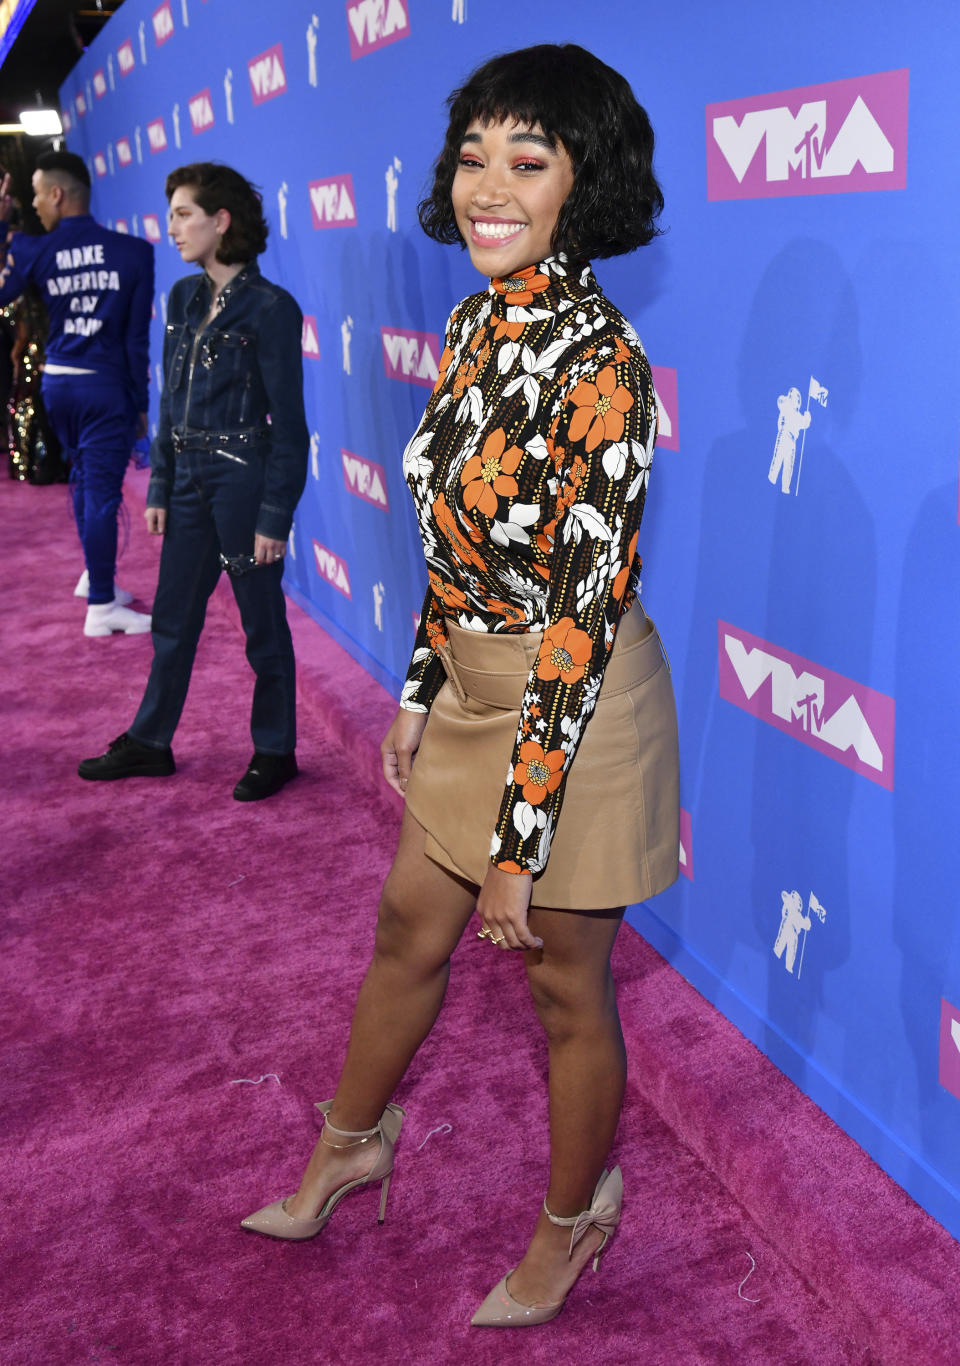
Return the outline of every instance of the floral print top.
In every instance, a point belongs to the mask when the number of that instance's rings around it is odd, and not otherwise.
[[[589,265],[557,255],[462,301],[450,316],[436,385],[403,460],[404,475],[414,496],[430,581],[400,706],[426,712],[446,678],[437,648],[446,645],[445,619],[481,632],[545,632],[522,699],[520,723],[491,842],[490,861],[506,871],[538,873],[545,867],[568,773],[598,694],[620,616],[633,604],[640,565],[636,550],[656,431],[656,398],[645,353],[633,328],[601,292]]]

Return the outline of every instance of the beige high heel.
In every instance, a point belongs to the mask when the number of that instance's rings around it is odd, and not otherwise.
[[[552,1224],[572,1229],[568,1255],[572,1256],[573,1249],[590,1227],[596,1226],[602,1230],[604,1235],[593,1259],[593,1270],[597,1272],[601,1256],[619,1223],[621,1210],[623,1189],[621,1169],[617,1166],[611,1173],[603,1172],[595,1190],[590,1207],[576,1216],[560,1217],[553,1214],[544,1203],[544,1210]],[[534,1326],[549,1322],[559,1314],[566,1300],[540,1305],[527,1306],[515,1301],[506,1285],[512,1272],[507,1274],[487,1296],[470,1321],[473,1326],[517,1327]]]
[[[316,1236],[323,1228],[341,1199],[353,1190],[377,1181],[381,1183],[378,1223],[383,1224],[393,1165],[394,1146],[400,1133],[405,1111],[395,1104],[388,1104],[376,1126],[368,1131],[348,1131],[337,1129],[327,1117],[333,1101],[317,1102],[317,1107],[325,1117],[324,1129],[341,1138],[353,1140],[345,1143],[332,1143],[321,1134],[320,1141],[330,1148],[345,1149],[362,1145],[379,1135],[381,1148],[372,1167],[366,1175],[346,1183],[329,1194],[315,1219],[302,1219],[291,1216],[285,1208],[288,1197],[271,1203],[241,1221],[241,1227],[276,1238],[288,1240],[305,1240]]]

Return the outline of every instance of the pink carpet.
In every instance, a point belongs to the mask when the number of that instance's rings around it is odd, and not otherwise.
[[[305,616],[291,609],[300,665],[302,777],[266,804],[235,804],[229,795],[249,756],[250,678],[229,597],[215,596],[176,750],[175,778],[89,784],[75,777],[78,758],[97,752],[131,720],[147,673],[150,637],[83,638],[83,605],[70,595],[81,566],[63,490],[0,483],[0,512],[12,579],[0,605],[4,661],[2,863],[3,1152],[2,1361],[14,1366],[99,1362],[201,1366],[266,1363],[634,1363],[687,1366],[951,1366],[960,1358],[960,1248],[628,928],[615,953],[632,1074],[614,1157],[625,1169],[624,1222],[598,1277],[587,1271],[553,1325],[516,1334],[469,1328],[471,1310],[521,1251],[540,1202],[546,1153],[544,1051],[517,960],[465,936],[442,1017],[396,1098],[408,1109],[385,1226],[377,1229],[373,1193],[348,1198],[319,1238],[303,1245],[272,1243],[239,1230],[242,1215],[291,1188],[314,1139],[311,1102],[332,1093],[353,995],[370,948],[379,885],[389,865],[399,819],[392,796],[371,787],[377,741],[393,709],[389,698]],[[149,601],[158,555],[136,512],[119,580]],[[130,477],[128,503],[139,509],[144,476]],[[798,1168],[789,1154],[812,1148],[821,1160]]]

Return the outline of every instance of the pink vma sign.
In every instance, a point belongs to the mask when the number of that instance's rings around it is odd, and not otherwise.
[[[658,423],[657,447],[679,451],[679,431],[677,385],[677,373],[675,369],[651,365],[651,372],[656,392]]]
[[[437,380],[440,349],[439,335],[432,333],[426,333],[396,328],[380,327],[385,371],[388,377],[427,387],[432,389]]]
[[[945,999],[941,998],[940,1042],[939,1055],[939,1083],[960,1100],[960,1010],[953,1006]]]
[[[889,790],[893,790],[895,700],[723,621],[719,621],[719,691],[722,698]]]
[[[384,46],[409,36],[410,24],[408,0],[347,0],[346,13],[349,36],[351,59],[355,60]]]
[[[707,105],[706,112],[707,185],[709,201],[905,189],[907,172],[908,69],[903,69]]]

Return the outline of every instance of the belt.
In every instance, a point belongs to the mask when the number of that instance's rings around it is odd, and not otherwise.
[[[214,450],[225,445],[247,447],[261,443],[270,437],[270,428],[264,427],[233,433],[185,430],[172,428],[171,438],[174,451],[178,453],[186,449]]]

